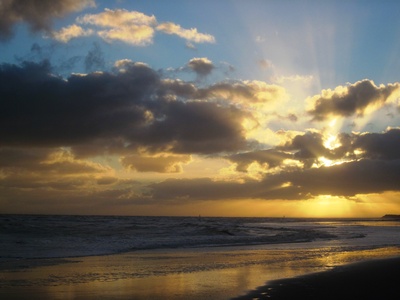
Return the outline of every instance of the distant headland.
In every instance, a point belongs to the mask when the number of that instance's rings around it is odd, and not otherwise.
[[[387,214],[382,217],[384,219],[393,219],[400,220],[400,215],[392,214]]]

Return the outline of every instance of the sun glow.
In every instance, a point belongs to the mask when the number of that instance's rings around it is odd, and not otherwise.
[[[303,210],[303,214],[307,216],[307,215],[315,217],[344,217],[352,215],[353,211],[354,202],[350,201],[346,198],[328,195],[321,195],[313,199],[305,200],[302,208]]]
[[[317,167],[324,166],[329,167],[342,164],[348,162],[352,160],[339,159],[341,160],[331,160],[327,158],[323,157],[319,157],[317,162],[313,164],[313,167]]]
[[[325,140],[324,144],[325,148],[332,150],[333,150],[341,146],[341,144],[338,139],[336,135],[329,134],[328,138]]]
[[[328,166],[327,167],[335,165],[335,162],[332,160],[328,159],[324,157],[319,157],[318,160],[319,163],[324,166]]]

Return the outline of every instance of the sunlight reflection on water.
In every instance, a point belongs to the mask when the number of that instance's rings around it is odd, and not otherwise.
[[[335,266],[366,259],[395,256],[400,254],[400,249],[396,247],[347,251],[336,247],[310,248],[272,249],[259,246],[251,249],[231,248],[179,250],[162,250],[146,252],[134,252],[126,254],[79,258],[79,262],[68,263],[21,270],[5,271],[0,273],[1,284],[0,295],[15,296],[17,300],[19,295],[26,295],[27,291],[31,292],[30,299],[146,299],[228,299],[265,284],[266,281],[330,269]]]

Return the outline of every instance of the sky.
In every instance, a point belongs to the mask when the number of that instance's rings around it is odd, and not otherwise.
[[[205,0],[199,1],[3,0],[0,4],[0,213],[194,216],[325,217],[379,217],[385,214],[400,214],[400,2],[394,0],[332,1],[250,1]]]

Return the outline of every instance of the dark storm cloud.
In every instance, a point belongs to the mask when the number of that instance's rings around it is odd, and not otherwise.
[[[324,194],[342,196],[353,196],[357,194],[380,193],[386,191],[400,191],[399,180],[400,182],[400,160],[391,161],[391,162],[380,160],[373,160],[363,159],[365,160],[355,161],[329,167],[313,168],[309,169],[304,172],[291,174],[287,177],[293,185],[301,188],[303,193],[315,195],[319,195]]]
[[[356,149],[364,150],[363,157],[368,157],[368,158],[389,160],[400,159],[400,129],[396,128],[391,129],[383,133],[368,133],[357,136],[356,140],[354,142],[352,147]]]
[[[242,183],[222,181],[216,181],[209,179],[171,179],[149,186],[150,190],[149,194],[151,198],[163,200],[215,200],[238,199],[259,199],[272,200],[276,199],[293,200],[300,200],[320,195],[326,195],[352,197],[358,194],[379,193],[387,191],[400,191],[400,159],[390,162],[379,160],[366,160],[350,162],[329,167],[311,168],[307,170],[300,170],[268,175],[261,181],[249,181]]]
[[[302,159],[315,158],[326,155],[328,151],[323,144],[323,138],[322,134],[315,132],[308,132],[303,135],[299,135],[295,136],[292,140],[283,147],[283,149],[288,150],[298,150],[295,154],[295,158]]]
[[[155,72],[144,66],[135,66],[135,71],[116,75],[104,73],[95,73],[84,76],[74,75],[65,80],[51,74],[51,66],[45,62],[40,64],[26,63],[21,67],[13,65],[2,65],[0,69],[0,93],[2,97],[0,101],[1,144],[20,144],[50,146],[72,145],[92,139],[111,136],[135,125],[145,123],[144,108],[138,105],[156,82],[158,78]]]
[[[356,114],[361,116],[369,105],[374,105],[383,106],[390,96],[395,92],[399,90],[400,86],[398,83],[392,84],[376,86],[372,80],[363,80],[330,92],[325,91],[322,95],[314,96],[312,99],[312,108],[307,112],[313,116],[314,120],[321,121],[332,115],[347,117]]]
[[[27,149],[4,148],[0,148],[0,169],[8,169],[12,168],[13,169],[20,168],[29,169],[37,167],[41,162],[46,160],[49,156],[52,151],[51,149],[42,149],[38,148],[26,150]]]
[[[177,153],[196,153],[211,154],[216,152],[229,151],[234,151],[246,148],[245,132],[241,125],[241,123],[245,115],[242,111],[234,107],[222,107],[214,103],[200,102],[189,102],[185,103],[177,101],[168,104],[166,108],[164,117],[159,121],[155,121],[150,125],[137,132],[132,132],[133,140],[140,140],[155,151],[164,151],[168,150],[166,147]]]
[[[6,64],[0,65],[0,133],[2,137],[0,145],[55,147],[62,146],[70,146],[82,149],[96,145],[97,154],[107,151],[120,151],[124,148],[134,149],[142,146],[152,151],[170,151],[180,153],[213,153],[223,151],[232,151],[246,148],[247,144],[241,122],[249,115],[230,104],[222,105],[207,101],[191,101],[191,95],[197,88],[187,84],[174,84],[172,88],[170,82],[161,80],[159,74],[144,64],[125,61],[117,63],[117,70],[113,72],[97,72],[84,75],[73,75],[65,79],[52,74],[52,67],[48,62],[36,63],[25,62],[20,66]],[[175,100],[178,96],[180,101]]]
[[[96,4],[94,0],[2,0],[0,3],[0,41],[5,41],[13,36],[13,27],[19,22],[24,22],[28,23],[32,31],[50,31],[51,25],[53,19],[62,17],[70,13],[79,11],[87,7],[92,7]]]

